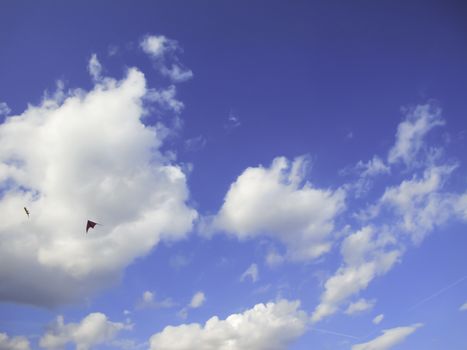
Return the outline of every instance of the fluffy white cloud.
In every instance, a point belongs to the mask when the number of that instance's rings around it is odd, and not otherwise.
[[[169,77],[174,82],[182,82],[191,79],[193,76],[193,72],[185,67],[179,62],[175,53],[182,50],[177,42],[162,35],[159,36],[155,35],[146,35],[140,42],[141,49],[152,58],[156,69],[163,75]],[[171,60],[176,62],[174,63],[166,63]]]
[[[330,250],[330,236],[334,228],[334,219],[345,207],[345,193],[343,189],[333,190],[313,188],[311,184],[304,181],[306,162],[304,157],[297,158],[291,163],[285,157],[274,158],[271,167],[267,168],[261,166],[247,168],[230,187],[221,209],[213,221],[211,229],[225,231],[234,235],[241,239],[245,239],[264,235],[279,239],[287,246],[287,258],[294,260],[304,260],[316,258]]]
[[[307,318],[305,313],[299,310],[299,302],[291,302],[283,300],[276,303],[258,304],[241,314],[234,314],[222,320],[215,316],[208,320],[204,326],[196,323],[165,327],[163,331],[152,336],[150,340],[150,350],[189,350],[193,349],[204,350],[280,350],[287,349],[289,344],[304,333],[306,329]]]
[[[23,114],[9,117],[0,127],[0,210],[2,217],[0,224],[0,236],[2,240],[0,247],[0,300],[46,305],[52,305],[72,301],[114,281],[123,269],[137,257],[145,255],[161,240],[175,240],[183,238],[191,229],[197,213],[186,204],[189,195],[185,175],[180,168],[158,150],[163,142],[162,128],[143,125],[141,119],[147,111],[144,99],[147,92],[144,75],[136,69],[130,69],[126,77],[120,81],[108,78],[101,81],[89,92],[78,90],[56,99],[46,99],[38,106],[30,106]],[[85,236],[84,226],[88,218],[103,224]],[[27,207],[31,214],[28,220],[22,206]]]
[[[91,313],[78,323],[71,323],[65,324],[62,316],[58,316],[54,325],[40,338],[39,345],[43,348],[50,350],[63,349],[69,343],[74,343],[77,350],[87,350],[96,345],[108,342],[115,338],[118,332],[122,330],[131,330],[133,325],[109,321],[105,315],[101,313]]]
[[[382,322],[384,318],[384,314],[380,314],[376,316],[372,321],[373,323],[377,325],[378,324]]]
[[[392,164],[400,161],[404,162],[407,166],[413,165],[416,160],[417,153],[420,151],[423,146],[423,139],[430,130],[436,126],[444,125],[444,121],[441,116],[441,109],[431,104],[427,104],[425,105],[418,105],[414,108],[408,111],[406,120],[399,124],[396,136],[396,141],[394,145],[390,150],[388,154],[388,162]]]
[[[352,346],[352,350],[388,350],[399,344],[404,341],[407,337],[423,325],[421,324],[415,324],[415,325],[404,327],[398,327],[390,329],[384,330],[382,335],[368,342],[359,344]]]
[[[338,311],[341,304],[351,297],[367,287],[370,282],[376,277],[385,274],[398,260],[401,254],[400,250],[396,248],[387,248],[393,245],[395,239],[389,234],[381,233],[377,236],[373,227],[367,226],[361,230],[347,237],[343,242],[341,248],[341,253],[343,257],[344,263],[336,272],[336,273],[325,282],[325,290],[321,296],[320,304],[315,308],[311,320],[315,323],[333,314]]]
[[[8,103],[2,102],[0,102],[0,116],[4,115],[8,115],[11,111],[11,110],[7,104]]]
[[[6,333],[0,333],[0,349],[3,350],[30,350],[30,344],[27,338],[22,336],[9,337]]]
[[[367,311],[373,308],[375,304],[375,300],[367,300],[362,298],[357,301],[350,304],[346,310],[345,309],[344,313],[350,315]]]
[[[256,282],[258,278],[258,273],[259,275],[257,264],[251,264],[245,272],[241,275],[240,280],[243,281],[248,278],[250,278],[252,282]]]
[[[199,291],[200,292],[195,293],[192,298],[189,306],[192,308],[197,308],[201,307],[204,303],[206,299],[205,295],[203,292]]]

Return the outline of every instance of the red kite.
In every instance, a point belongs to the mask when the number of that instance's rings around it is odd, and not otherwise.
[[[25,207],[24,206],[24,210],[28,217],[28,219],[30,214],[27,208]]]
[[[96,225],[100,225],[97,223],[89,220],[87,221],[86,230],[86,234],[90,228],[94,228]]]

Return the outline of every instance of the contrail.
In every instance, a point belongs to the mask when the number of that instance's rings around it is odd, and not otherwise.
[[[350,338],[358,340],[361,338],[354,336],[342,333],[332,331],[318,328],[312,327],[311,329],[312,331],[316,331],[322,333],[334,335]]]
[[[455,282],[443,288],[437,292],[430,296],[420,301],[408,309],[410,311],[423,304],[435,298],[444,293],[448,290],[454,287],[462,282],[467,279],[467,276],[464,276]]]

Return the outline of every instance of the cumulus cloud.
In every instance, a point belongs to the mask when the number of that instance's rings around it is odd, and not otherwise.
[[[380,233],[376,234],[375,229],[369,225],[359,231],[347,237],[343,242],[341,246],[341,253],[343,257],[344,263],[325,283],[325,289],[321,297],[320,304],[317,306],[312,314],[311,320],[315,323],[333,314],[338,311],[341,304],[351,297],[367,287],[370,282],[376,277],[385,274],[398,260],[402,253],[397,247],[393,247],[394,243],[394,238],[389,234]]]
[[[378,324],[382,322],[384,318],[384,314],[380,314],[376,316],[372,321],[373,323],[377,325]]]
[[[30,350],[30,345],[29,341],[26,337],[20,336],[10,337],[5,333],[0,333],[0,349],[3,350]]]
[[[256,282],[257,281],[259,272],[258,273],[258,268],[257,264],[251,264],[243,274],[241,275],[240,280],[243,281],[247,279],[248,278],[250,278],[252,282]]]
[[[118,332],[122,330],[131,330],[133,325],[109,321],[106,315],[101,313],[91,313],[78,323],[65,323],[63,316],[58,316],[56,321],[44,335],[40,338],[39,345],[48,350],[54,350],[63,349],[69,343],[75,344],[77,350],[87,350],[96,345],[106,343],[114,339]]]
[[[398,327],[390,329],[384,330],[382,335],[368,342],[359,344],[352,346],[352,350],[388,350],[401,343],[410,335],[423,325],[421,324],[413,324],[415,325],[404,327]]]
[[[0,116],[4,115],[8,115],[11,111],[11,110],[7,104],[8,103],[2,102],[0,102]]]
[[[146,35],[140,42],[140,46],[143,51],[150,56],[154,63],[155,68],[163,75],[168,77],[174,82],[183,82],[193,78],[193,72],[182,65],[179,61],[175,53],[182,51],[177,41],[168,38],[162,35]],[[173,64],[168,62],[173,61]]]
[[[293,302],[282,300],[276,303],[258,304],[242,313],[231,315],[224,320],[220,320],[216,315],[206,322],[204,326],[197,323],[185,324],[178,326],[168,326],[159,333],[153,335],[150,339],[150,349],[156,350],[189,350],[193,349],[204,350],[286,350],[291,343],[305,332],[307,319],[306,314],[299,310],[299,302]]]
[[[374,306],[375,304],[375,300],[367,300],[362,298],[357,301],[350,304],[346,310],[343,312],[346,314],[351,315],[364,312],[365,311],[371,310]]]
[[[106,78],[90,91],[76,90],[59,99],[47,98],[39,106],[30,106],[21,115],[11,116],[0,127],[0,210],[2,217],[0,224],[0,278],[3,282],[0,287],[0,300],[45,305],[53,305],[73,301],[115,281],[123,269],[136,258],[145,255],[161,240],[177,240],[187,236],[198,213],[186,204],[189,196],[185,175],[181,168],[159,150],[164,140],[163,126],[146,126],[140,121],[147,111],[144,101],[147,90],[143,73],[133,67],[121,81]],[[103,224],[84,238],[84,225],[88,218]],[[29,221],[22,210],[23,205],[31,212]]]
[[[345,209],[345,192],[341,189],[334,190],[314,188],[310,183],[304,181],[307,162],[305,157],[298,157],[292,163],[282,156],[274,159],[269,168],[261,166],[247,168],[230,187],[220,211],[214,218],[210,230],[227,232],[234,235],[240,239],[245,239],[263,236],[267,236],[278,239],[287,246],[287,257],[292,260],[307,260],[316,258],[330,250],[331,244],[330,240],[334,227],[334,221],[337,215]]]
[[[388,163],[393,164],[398,162],[402,162],[408,166],[412,166],[416,160],[417,153],[422,149],[425,135],[432,129],[437,126],[444,125],[445,121],[441,116],[441,109],[433,104],[426,104],[424,105],[418,105],[414,108],[409,110],[405,121],[401,122],[398,127],[395,144],[390,150],[388,154]]]

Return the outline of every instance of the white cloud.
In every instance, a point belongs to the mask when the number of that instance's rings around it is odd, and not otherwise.
[[[188,139],[185,142],[185,148],[187,151],[194,152],[199,151],[205,147],[207,143],[207,142],[206,138],[201,135],[199,135],[199,136]]]
[[[206,300],[205,294],[203,292],[199,291],[200,292],[195,293],[192,298],[189,306],[192,308],[198,308],[202,306]]]
[[[87,350],[96,345],[110,342],[117,334],[120,330],[132,330],[132,325],[109,321],[106,315],[99,313],[91,313],[78,323],[71,323],[65,324],[63,316],[58,316],[56,321],[48,331],[40,338],[39,345],[48,350],[63,349],[69,343],[74,343],[77,350]]]
[[[169,39],[162,35],[159,36],[155,35],[149,35],[144,37],[140,43],[142,50],[149,55],[155,58],[161,58],[167,52],[176,50],[177,46],[177,42]]]
[[[261,166],[247,168],[230,187],[222,207],[212,223],[211,230],[221,230],[232,234],[241,239],[253,238],[264,235],[279,239],[287,246],[287,258],[294,260],[303,260],[314,259],[327,252],[331,246],[330,240],[334,227],[334,219],[345,207],[345,193],[342,189],[332,190],[314,188],[309,182],[304,183],[305,170],[307,163],[305,157],[298,157],[292,163],[282,156],[274,159],[271,166],[267,168]]]
[[[198,292],[194,294],[189,304],[183,308],[178,312],[178,316],[182,318],[182,319],[186,319],[188,317],[188,313],[189,309],[193,309],[201,307],[205,302],[206,298],[204,293],[200,291],[198,291]]]
[[[0,349],[3,350],[30,350],[30,345],[29,341],[26,337],[20,336],[10,337],[5,333],[0,333]]]
[[[161,240],[176,240],[185,238],[198,214],[186,204],[189,194],[185,176],[180,167],[158,150],[164,141],[160,127],[145,126],[140,120],[146,112],[146,104],[142,102],[147,92],[144,75],[136,69],[130,69],[126,77],[120,81],[108,78],[99,83],[89,92],[78,90],[70,93],[58,101],[51,98],[45,100],[38,106],[31,106],[21,115],[9,117],[0,127],[0,187],[2,191],[0,233],[2,240],[0,247],[0,278],[3,282],[0,291],[0,300],[45,305],[54,305],[75,300],[115,281],[123,269],[136,258],[145,255]],[[103,224],[85,236],[84,228],[87,218]],[[25,205],[31,213],[29,221],[21,210]]]
[[[148,303],[150,303],[154,301],[154,293],[149,291],[144,291],[142,297],[143,302]]]
[[[467,302],[463,304],[459,309],[461,311],[467,311]]]
[[[155,293],[150,291],[144,291],[142,295],[141,300],[137,305],[137,308],[170,308],[176,305],[171,298],[167,298],[160,301],[156,299]]]
[[[193,72],[189,69],[185,68],[178,64],[172,64],[170,68],[166,67],[162,67],[161,72],[164,75],[170,78],[172,81],[177,82],[183,82],[189,80],[194,77],[193,76]]]
[[[150,340],[150,350],[189,350],[193,349],[202,350],[285,350],[291,342],[302,335],[306,329],[307,318],[304,312],[298,310],[300,302],[291,302],[283,300],[276,303],[258,304],[252,308],[240,314],[234,314],[222,320],[215,316],[208,320],[204,326],[197,323],[185,324],[178,326],[168,326],[161,332],[153,335]]]
[[[248,278],[250,278],[252,282],[256,282],[258,280],[258,276],[259,272],[258,273],[258,268],[257,264],[253,263],[254,264],[251,264],[245,272],[241,275],[240,280],[243,281]]]
[[[390,167],[386,165],[382,159],[375,155],[371,160],[366,163],[359,161],[353,170],[357,172],[359,176],[358,180],[352,185],[349,187],[354,189],[357,197],[360,197],[366,194],[371,188],[373,184],[373,178],[378,175],[383,174],[390,174]],[[345,168],[341,173],[344,175],[350,170]]]
[[[384,314],[380,314],[376,316],[372,321],[373,323],[377,325],[382,322],[384,318]]]
[[[149,89],[145,97],[146,100],[157,103],[157,106],[162,107],[163,110],[169,110],[174,112],[178,114],[183,110],[184,106],[183,102],[176,99],[176,95],[177,91],[175,85],[170,85],[169,87],[158,90],[156,89]]]
[[[178,51],[182,51],[177,41],[168,38],[162,35],[159,36],[155,35],[147,35],[141,40],[140,45],[143,51],[151,57],[157,70],[163,75],[168,77],[174,82],[183,82],[193,78],[193,72],[182,65],[175,54]],[[169,63],[166,61],[175,61],[175,63]]]
[[[374,156],[371,160],[366,163],[361,162],[361,161],[357,164],[356,168],[360,170],[361,170],[361,176],[367,177],[369,176],[373,176],[381,174],[387,174],[390,172],[390,168],[377,156]]]
[[[8,103],[2,102],[0,102],[0,116],[4,115],[8,115],[11,111],[11,110],[7,104]]]
[[[283,256],[278,253],[274,250],[272,250],[268,252],[265,259],[266,260],[266,264],[271,268],[277,267],[277,266],[281,265],[284,261],[285,260]]]
[[[338,311],[341,304],[351,297],[367,287],[370,282],[376,277],[385,274],[398,260],[402,252],[396,248],[387,248],[394,244],[394,238],[389,234],[380,233],[379,236],[375,234],[374,228],[367,226],[361,230],[347,237],[343,242],[341,246],[341,253],[343,257],[344,263],[325,283],[325,290],[321,296],[320,304],[316,307],[312,315],[312,322],[316,323],[324,318],[329,316]]]
[[[454,205],[455,210],[458,215],[464,220],[467,221],[467,192],[458,197],[456,202]]]
[[[398,127],[395,144],[390,150],[388,154],[388,162],[391,164],[396,163],[400,161],[404,162],[406,166],[412,166],[416,160],[416,156],[423,146],[423,138],[431,129],[437,126],[444,125],[445,121],[441,118],[441,109],[431,104],[427,104],[425,105],[418,105],[414,108],[409,110],[405,121],[401,122]]]
[[[375,304],[375,300],[367,300],[362,298],[357,301],[350,304],[346,310],[343,312],[346,314],[351,315],[367,311],[373,308]]]
[[[352,350],[388,350],[401,343],[411,334],[423,325],[421,324],[415,324],[415,325],[404,327],[398,327],[390,329],[384,330],[382,335],[368,342],[359,344],[352,346]]]
[[[97,81],[101,79],[102,67],[102,66],[98,59],[96,54],[92,54],[88,64],[88,70],[90,74],[94,81]]]
[[[423,178],[420,179],[414,176],[411,180],[405,180],[398,186],[387,188],[380,201],[379,205],[392,207],[402,219],[399,227],[411,234],[413,241],[417,243],[421,241],[434,227],[443,223],[455,213],[453,206],[458,197],[441,191],[446,180],[455,168],[455,166],[438,166],[427,168],[424,173]]]

